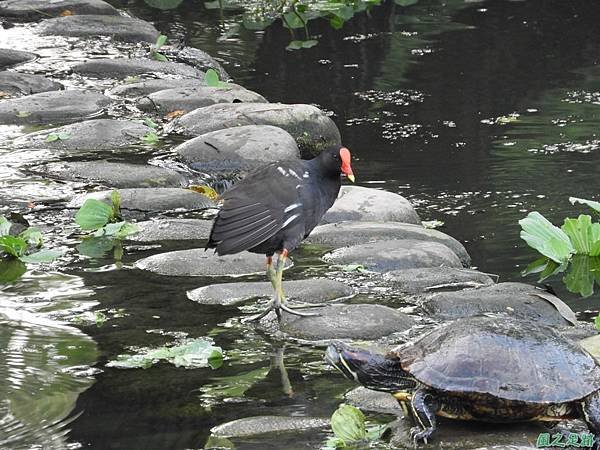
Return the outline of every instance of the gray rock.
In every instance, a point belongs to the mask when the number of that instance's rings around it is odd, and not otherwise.
[[[419,217],[410,203],[403,197],[397,194],[381,190],[356,186],[342,186],[337,200],[323,218],[322,223],[332,223],[345,221],[398,222],[410,223],[414,224],[421,225]]]
[[[402,292],[413,295],[443,291],[451,291],[464,289],[470,287],[479,287],[491,285],[495,282],[488,275],[475,270],[446,267],[437,267],[433,268],[423,268],[389,271],[383,275],[384,279],[394,284],[395,288]]]
[[[139,97],[148,95],[160,91],[177,88],[182,89],[193,89],[197,87],[205,85],[204,79],[198,78],[187,78],[179,79],[166,78],[162,79],[153,79],[132,83],[128,83],[117,86],[108,91],[109,95],[128,97]]]
[[[64,91],[58,91],[44,92],[23,97],[5,100],[0,102],[0,123],[7,124],[53,124],[68,123],[85,119],[98,114],[110,103],[110,99],[99,93],[90,91],[68,90]]]
[[[212,435],[220,437],[242,437],[274,432],[300,431],[317,428],[321,428],[329,426],[329,418],[304,417],[282,416],[256,416],[239,419],[216,426],[211,429]]]
[[[59,179],[92,181],[112,187],[122,188],[169,187],[187,187],[187,179],[176,171],[160,167],[148,165],[110,162],[99,160],[101,161],[69,162],[50,163],[39,167],[41,171]]]
[[[459,257],[465,266],[470,265],[470,257],[462,244],[450,236],[439,231],[425,228],[419,225],[393,222],[375,222],[350,221],[346,222],[326,224],[316,227],[305,242],[336,248],[353,245],[375,242],[383,240],[410,239],[436,242],[446,245]]]
[[[293,137],[283,129],[267,125],[248,125],[210,132],[192,139],[176,147],[175,150],[183,161],[187,163],[198,163],[214,161],[232,161],[232,167],[237,168],[240,160],[249,161],[255,161],[259,163],[300,158],[300,153],[298,147]]]
[[[138,122],[110,119],[95,119],[28,134],[15,140],[14,145],[18,148],[43,148],[67,151],[90,150],[110,150],[127,147],[140,143],[143,136],[155,130]],[[67,133],[70,137],[66,139],[61,139],[50,142],[45,141],[51,133]]]
[[[72,68],[73,72],[82,75],[99,78],[116,78],[120,79],[135,75],[150,74],[157,74],[174,75],[182,77],[198,79],[204,77],[203,73],[192,67],[180,63],[153,61],[155,60],[137,58],[125,59],[126,58],[114,59],[104,58],[102,59],[95,59],[76,65]]]
[[[344,394],[345,396],[346,402],[364,411],[372,411],[390,414],[401,414],[402,410],[398,402],[390,393],[370,390],[362,386],[360,386]]]
[[[421,306],[426,313],[440,319],[447,320],[478,315],[484,313],[505,313],[518,318],[522,318],[553,325],[564,325],[577,323],[575,315],[569,307],[557,297],[551,294],[524,283],[500,283],[491,286],[454,292],[446,292],[437,294],[423,301]]]
[[[192,47],[184,47],[180,49],[170,48],[165,48],[163,52],[170,60],[175,60],[197,68],[202,71],[207,71],[209,68],[214,70],[218,73],[220,81],[229,81],[231,78],[219,62],[215,60],[212,56],[202,50]]]
[[[0,48],[0,69],[2,69],[19,64],[36,59],[39,56],[33,53],[4,48]]]
[[[195,136],[218,130],[245,125],[273,125],[284,129],[294,137],[305,157],[318,154],[325,148],[334,144],[340,144],[341,140],[339,131],[332,120],[316,107],[302,104],[289,105],[281,104],[245,104],[219,104],[197,109],[176,120],[174,126],[181,129],[184,133]]]
[[[0,74],[0,91],[14,95],[17,94],[29,95],[44,92],[64,89],[63,85],[48,79],[40,75],[21,73],[9,71],[2,71]]]
[[[258,298],[270,298],[273,294],[273,289],[270,282],[241,282],[239,283],[227,283],[210,285],[195,289],[187,292],[188,298],[201,304],[222,305],[227,306],[242,303]],[[337,281],[326,279],[312,279],[308,280],[293,280],[284,282],[284,289],[289,300],[310,303],[325,303],[337,299],[350,297],[354,294],[354,290],[345,284]]]
[[[93,15],[73,15],[43,20],[40,24],[37,30],[40,35],[55,35],[75,37],[84,37],[109,36],[113,39],[121,41],[132,42],[148,42],[155,43],[159,33],[153,25],[143,20],[125,16],[117,15]]]
[[[176,188],[128,188],[126,189],[118,189],[121,196],[121,211],[124,217],[137,217],[139,213],[162,212],[178,209],[191,210],[198,210],[210,208],[215,206],[211,200],[204,196],[191,190]],[[78,196],[72,199],[67,206],[71,208],[79,208],[87,198],[92,198],[104,201],[110,204],[110,197],[113,190],[106,190]]]
[[[340,265],[357,264],[363,265],[367,270],[382,273],[394,270],[433,267],[442,266],[460,268],[462,264],[454,252],[444,245],[440,243],[406,239],[402,240],[380,241],[373,243],[363,244],[337,249],[327,254],[322,258],[327,262]]]
[[[284,333],[298,339],[313,341],[336,339],[363,339],[372,340],[398,332],[406,331],[413,326],[414,320],[409,316],[399,311],[382,305],[364,304],[331,304],[322,307],[302,309],[303,312],[317,313],[319,316],[305,317],[300,317],[284,313],[278,328]],[[267,328],[272,328],[278,321],[272,313],[260,323]]]
[[[140,231],[129,238],[132,240],[142,242],[151,242],[171,240],[205,240],[209,237],[213,222],[211,220],[166,218],[166,219],[143,221],[136,224]]]
[[[99,0],[6,0],[0,3],[0,16],[15,17],[22,19],[32,20],[59,15],[65,11],[69,11],[73,14],[119,15],[119,11],[104,1]]]
[[[212,251],[199,248],[177,251],[153,255],[136,262],[135,267],[162,275],[175,276],[237,276],[265,273],[265,256],[248,252],[243,252],[233,255],[219,256]],[[287,262],[288,268],[291,264],[288,258]]]
[[[217,87],[199,86],[193,89],[185,88],[178,88],[165,90],[156,92],[138,100],[137,105],[140,110],[162,114],[177,110],[188,112],[199,108],[222,103],[266,103],[267,101],[264,97],[254,92],[235,85],[231,87]]]

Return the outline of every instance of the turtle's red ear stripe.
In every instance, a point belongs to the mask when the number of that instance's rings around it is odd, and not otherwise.
[[[341,168],[341,172],[345,174],[350,181],[354,182],[354,175],[351,166],[351,154],[349,150],[345,147],[341,147],[339,151],[341,162],[342,160]]]

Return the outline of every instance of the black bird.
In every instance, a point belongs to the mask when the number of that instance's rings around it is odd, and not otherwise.
[[[346,147],[332,146],[311,160],[292,160],[270,163],[248,174],[245,178],[223,194],[223,205],[214,222],[206,248],[214,248],[218,255],[233,254],[247,250],[251,252],[265,254],[267,258],[267,275],[276,293],[269,308],[249,320],[259,320],[274,309],[280,320],[282,310],[292,314],[305,316],[310,314],[297,312],[285,305],[285,297],[282,287],[282,273],[288,253],[296,248],[310,233],[337,198],[341,185],[342,173],[354,183],[354,177],[351,166],[351,153]],[[278,256],[276,271],[273,267],[272,257],[276,252]]]

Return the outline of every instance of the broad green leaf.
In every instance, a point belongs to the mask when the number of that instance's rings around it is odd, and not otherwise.
[[[302,48],[302,41],[294,40],[293,40],[286,46],[286,50],[290,50],[288,51],[294,50],[298,50]]]
[[[306,19],[305,14],[298,12],[299,13],[289,12],[282,15],[283,21],[283,26],[287,28],[296,29],[304,27],[306,23]]]
[[[219,76],[215,70],[213,69],[208,69],[205,74],[205,75],[204,79],[207,86],[212,87],[218,87],[219,85]]]
[[[414,4],[418,3],[418,0],[394,0],[397,5],[405,7],[408,6],[414,5]]]
[[[528,265],[521,273],[522,276],[528,276],[526,275],[542,272],[546,267],[550,258],[542,257],[537,259]]]
[[[94,199],[87,199],[77,213],[75,217],[75,222],[79,225],[82,230],[96,230],[102,227],[111,221],[115,217],[114,214],[113,207],[102,201]]]
[[[168,39],[166,35],[160,34],[157,39],[155,45],[155,46],[157,50],[161,48],[166,43],[167,39]]]
[[[338,30],[342,28],[345,22],[344,19],[341,18],[337,16],[334,16],[330,18],[330,26],[336,30]]]
[[[0,237],[0,251],[3,251],[9,255],[19,258],[24,254],[27,248],[27,242],[23,239],[13,236],[9,235],[5,235]]]
[[[251,16],[245,15],[243,19],[243,26],[248,30],[264,30],[269,26],[275,21],[272,19],[257,19]]]
[[[520,220],[519,223],[522,227],[521,238],[526,241],[529,246],[558,263],[562,263],[568,260],[575,251],[568,236],[559,228],[554,225],[538,212],[535,211],[528,214],[526,218]]]
[[[366,435],[367,433],[366,439],[369,441],[374,441],[379,439],[388,431],[389,427],[387,424],[383,424],[378,426],[370,427],[367,431]]]
[[[573,246],[578,254],[586,255],[590,255],[591,251],[600,240],[600,223],[592,223],[592,218],[588,215],[581,215],[576,219],[568,218],[564,220],[564,224],[561,228],[569,237]]]
[[[218,367],[222,362],[223,356],[221,347],[214,347],[210,341],[200,338],[183,345],[169,348],[171,356],[167,359],[177,367],[182,367],[191,368],[211,366],[215,365]]]
[[[8,235],[12,224],[10,221],[3,216],[0,216],[0,236]]]
[[[270,369],[269,367],[264,367],[232,376],[216,378],[214,383],[206,384],[202,386],[202,390],[211,398],[240,398],[244,396],[245,392],[258,382],[266,377]]]
[[[64,254],[65,252],[64,250],[56,249],[44,249],[33,254],[25,255],[20,258],[23,262],[32,263],[49,263],[53,261]]]
[[[600,202],[589,200],[574,197],[570,197],[569,200],[574,206],[577,202],[578,203],[584,204],[588,206],[598,213],[600,213]]]
[[[118,355],[116,360],[109,361],[106,365],[106,367],[109,367],[121,369],[125,369],[140,368],[145,369],[149,368],[153,365],[154,361],[146,356],[148,355],[137,354],[132,355]]]
[[[364,414],[357,408],[351,405],[343,404],[334,412],[331,418],[331,426],[335,436],[341,439],[347,444],[353,442],[360,441],[366,438],[365,419]]]
[[[305,49],[314,47],[315,46],[319,43],[318,42],[317,40],[304,40],[306,41],[302,41],[302,48],[306,48]]]
[[[0,259],[0,283],[9,283],[15,281],[21,277],[25,273],[27,269],[25,264],[18,259],[14,258],[10,259]]]
[[[337,17],[338,17],[344,21],[346,21],[350,19],[354,16],[354,10],[352,7],[347,5],[343,5],[338,9],[333,11],[333,14]]]
[[[84,238],[80,244],[77,247],[78,252],[83,255],[92,258],[101,258],[105,256],[108,252],[112,251],[116,244],[115,240],[105,237],[91,237],[87,238]]]
[[[43,243],[43,236],[41,232],[38,228],[34,227],[30,227],[24,231],[19,234],[19,237],[27,242],[29,246],[34,247],[41,247]]]
[[[154,61],[164,62],[168,62],[169,60],[166,56],[158,52],[153,52],[152,55],[152,59],[156,60]]]
[[[559,264],[552,260],[548,260],[547,265],[541,273],[538,281],[540,282],[558,273],[563,272],[567,268],[568,262],[559,265]]]
[[[57,141],[59,139],[57,134],[53,133],[50,133],[47,137],[45,141],[48,142],[48,143]]]
[[[594,291],[595,274],[590,269],[590,259],[588,256],[580,255],[575,255],[571,261],[571,265],[566,275],[564,276],[563,281],[570,292],[577,293],[583,297],[588,297],[592,295]]]

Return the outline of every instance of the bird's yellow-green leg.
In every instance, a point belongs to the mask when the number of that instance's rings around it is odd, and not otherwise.
[[[268,280],[270,281],[274,290],[276,290],[276,284],[275,282],[276,272],[273,266],[272,261],[272,256],[268,256],[267,259],[267,270],[266,272]]]

